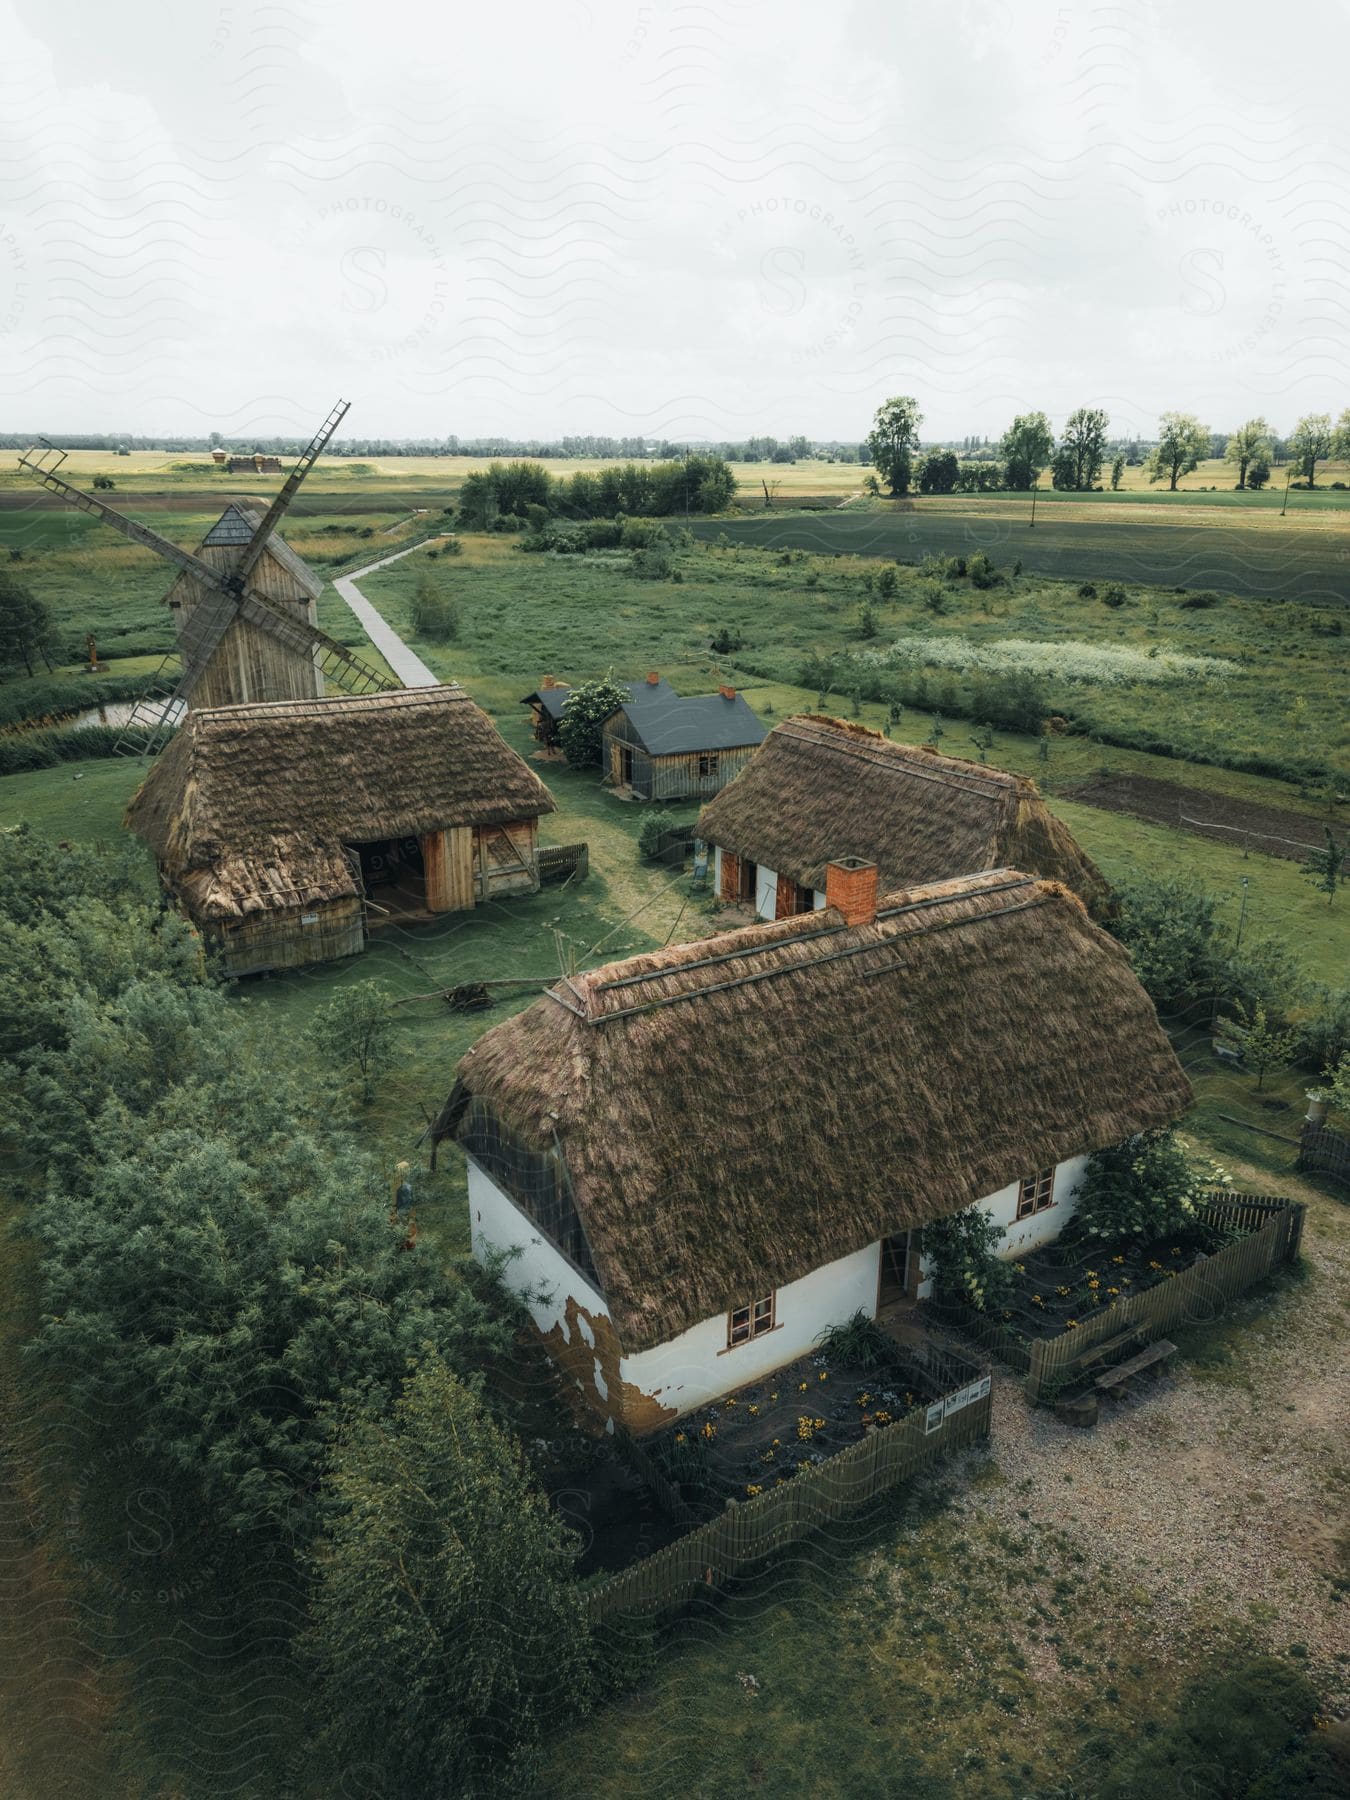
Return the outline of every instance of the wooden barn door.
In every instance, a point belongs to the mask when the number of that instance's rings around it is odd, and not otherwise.
[[[733,904],[739,899],[740,879],[740,857],[736,854],[723,848],[721,860],[721,877],[720,898],[724,903]]]
[[[472,829],[467,826],[426,834],[420,839],[424,866],[427,911],[434,912],[469,909],[474,903],[472,853]]]

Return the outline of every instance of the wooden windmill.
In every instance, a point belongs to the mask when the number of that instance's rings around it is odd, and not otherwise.
[[[302,454],[265,513],[232,504],[208,534],[198,553],[189,552],[60,478],[57,472],[66,454],[49,446],[29,450],[19,461],[42,486],[174,563],[180,572],[167,598],[175,621],[175,645],[160,665],[152,691],[135,704],[117,748],[144,755],[158,748],[188,705],[215,706],[320,697],[326,677],[346,693],[366,693],[398,686],[319,629],[314,618],[315,587],[299,558],[272,534],[349,407],[340,400]]]

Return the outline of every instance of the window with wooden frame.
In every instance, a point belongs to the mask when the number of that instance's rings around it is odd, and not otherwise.
[[[1048,1209],[1053,1203],[1055,1167],[1051,1166],[1021,1180],[1019,1186],[1016,1213],[1016,1219],[1020,1221]]]
[[[774,1329],[776,1293],[771,1294],[748,1305],[732,1309],[728,1315],[728,1348],[744,1344]]]
[[[706,752],[698,754],[698,777],[703,778],[715,776],[718,772],[719,764],[719,752]]]

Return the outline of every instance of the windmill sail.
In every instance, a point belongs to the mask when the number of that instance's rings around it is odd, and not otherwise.
[[[347,693],[366,693],[399,685],[317,627],[312,609],[323,584],[274,532],[277,525],[349,407],[340,400],[307,446],[272,502],[261,514],[246,506],[230,505],[194,555],[69,483],[56,473],[66,456],[48,446],[28,451],[20,462],[42,486],[175,564],[180,572],[168,598],[175,615],[175,644],[158,668],[150,692],[134,705],[116,748],[144,755],[158,747],[190,701],[211,705],[321,696],[326,678]]]

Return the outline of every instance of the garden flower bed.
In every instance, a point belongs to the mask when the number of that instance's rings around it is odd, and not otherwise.
[[[749,1500],[932,1402],[956,1384],[941,1355],[922,1346],[910,1352],[888,1342],[882,1359],[864,1368],[820,1350],[686,1416],[655,1438],[643,1439],[643,1446],[678,1489],[682,1503],[695,1515],[712,1516],[730,1499]]]
[[[1051,1243],[1010,1265],[1015,1284],[1012,1295],[990,1317],[1029,1341],[1072,1331],[1124,1299],[1140,1294],[1207,1259],[1232,1235],[1198,1221],[1180,1232],[1141,1243],[1129,1240]]]

